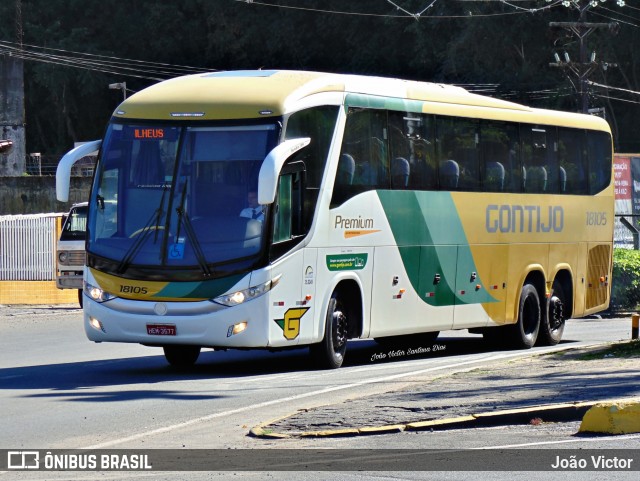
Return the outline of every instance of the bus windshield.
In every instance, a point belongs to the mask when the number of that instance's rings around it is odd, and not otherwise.
[[[72,208],[63,225],[60,237],[60,240],[67,241],[85,240],[87,213],[88,209],[86,205],[78,206]]]
[[[101,258],[108,272],[123,275],[134,266],[152,271],[157,267],[162,267],[163,277],[170,279],[174,271],[184,278],[185,271],[196,272],[189,279],[221,275],[241,267],[237,263],[254,263],[259,257],[264,244],[263,225],[268,213],[266,207],[255,204],[259,170],[266,155],[276,145],[278,130],[276,124],[220,126],[186,126],[136,123],[132,124],[112,123],[107,130],[92,193],[90,221],[87,251]]]

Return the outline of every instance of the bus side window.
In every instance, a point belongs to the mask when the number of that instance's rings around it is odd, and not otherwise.
[[[485,120],[481,124],[480,136],[481,174],[483,191],[494,192],[519,192],[521,188],[521,172],[519,160],[518,137],[518,124]]]
[[[570,194],[586,194],[588,190],[588,185],[586,173],[586,152],[584,148],[585,142],[585,132],[578,129],[560,128],[558,132],[558,156],[561,174],[565,179],[563,193]]]
[[[524,190],[529,193],[553,193],[558,192],[559,169],[556,154],[557,149],[555,135],[555,129],[548,127],[544,127],[528,125],[523,125],[522,138]]]
[[[479,122],[473,119],[446,117],[441,116],[437,118],[439,171],[440,186],[441,190],[452,190],[475,191],[480,189],[479,158],[478,153],[479,129]],[[452,182],[452,175],[455,164],[458,175],[457,183]]]
[[[278,187],[276,209],[274,220],[273,242],[275,243],[290,240],[292,236],[292,195],[293,175],[282,175]]]
[[[334,134],[338,112],[338,106],[320,106],[299,111],[292,114],[286,122],[285,139],[290,139],[308,136],[311,140],[310,144],[292,157],[292,161],[303,161],[306,168],[303,221],[305,232],[310,229],[316,208],[321,184],[327,161],[328,154]]]
[[[437,188],[436,170],[434,166],[435,158],[433,151],[433,120],[432,116],[410,112],[389,112],[389,142],[391,163],[392,189],[406,189],[427,190]]]
[[[387,118],[387,111],[368,109],[354,109],[349,109],[340,156],[347,154],[354,160],[355,167],[351,186],[336,181],[330,207],[336,207],[359,193],[377,189],[390,189],[390,180]]]
[[[612,161],[611,156],[611,139],[608,134],[601,132],[587,132],[587,145],[589,168],[589,194],[596,194],[604,189],[609,183],[611,179],[611,171],[610,166]]]

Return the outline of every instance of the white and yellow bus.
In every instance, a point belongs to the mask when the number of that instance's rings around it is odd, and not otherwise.
[[[162,347],[169,364],[195,364],[201,349],[308,347],[319,365],[335,369],[343,363],[348,339],[374,338],[382,342],[397,339],[426,342],[443,330],[466,329],[512,348],[560,342],[566,318],[589,315],[609,307],[614,209],[610,126],[598,117],[535,109],[474,94],[457,87],[384,78],[304,72],[267,70],[219,72],[182,77],[156,84],[126,99],[114,112],[103,139],[90,200],[84,280],[84,323],[90,341],[130,342]],[[68,154],[59,167],[59,197],[68,191],[68,167],[83,151]]]

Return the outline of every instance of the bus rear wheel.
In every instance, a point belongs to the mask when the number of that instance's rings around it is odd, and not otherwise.
[[[562,287],[559,282],[553,282],[552,294],[547,303],[547,314],[541,325],[537,343],[543,346],[551,346],[559,343],[563,334],[566,319],[564,306],[565,306],[564,295]]]
[[[526,349],[533,347],[537,339],[540,328],[541,320],[541,307],[538,293],[535,287],[531,284],[527,283],[522,288],[519,305],[518,319],[516,324],[509,326],[509,339],[512,347]]]
[[[342,365],[346,351],[347,340],[348,336],[348,322],[346,307],[339,294],[334,292],[329,302],[325,323],[325,331],[323,340],[319,343],[310,346],[310,353],[312,358],[318,367],[328,369],[337,369]]]
[[[171,366],[182,368],[189,367],[195,364],[199,356],[201,349],[199,346],[169,345],[163,346],[164,354],[167,361]]]

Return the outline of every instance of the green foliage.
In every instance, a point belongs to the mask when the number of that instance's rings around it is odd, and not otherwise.
[[[612,282],[611,305],[612,309],[620,311],[629,311],[636,310],[640,302],[640,251],[625,249],[614,249],[613,264],[613,277]]]
[[[615,343],[604,349],[599,349],[595,351],[584,354],[579,357],[580,360],[597,360],[605,358],[623,358],[627,359],[640,357],[640,340],[633,340]]]

